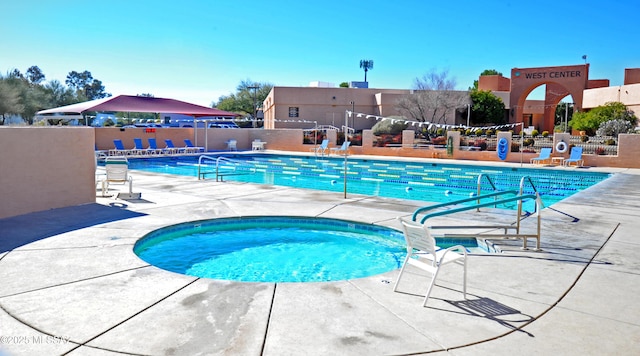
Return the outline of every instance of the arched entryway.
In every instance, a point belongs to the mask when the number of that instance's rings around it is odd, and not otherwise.
[[[513,68],[511,74],[511,85],[510,100],[511,106],[509,118],[510,123],[524,122],[526,127],[531,125],[524,116],[524,107],[527,97],[533,90],[542,85],[546,85],[544,103],[544,119],[535,126],[541,131],[547,130],[552,132],[554,125],[555,109],[560,100],[569,95],[572,97],[575,110],[580,110],[582,106],[583,91],[587,88],[589,64],[582,65],[550,67],[534,68]]]

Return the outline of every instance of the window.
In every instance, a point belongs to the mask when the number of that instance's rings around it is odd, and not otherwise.
[[[289,107],[289,117],[299,117],[299,108],[297,107]]]

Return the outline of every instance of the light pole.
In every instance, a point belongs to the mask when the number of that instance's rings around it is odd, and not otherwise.
[[[257,110],[256,99],[257,93],[257,89],[259,89],[259,86],[255,85],[251,86],[248,86],[247,89],[252,89],[254,90],[253,97],[253,114],[252,127],[256,128]]]
[[[347,197],[347,179],[348,161],[347,154],[349,145],[348,130],[349,126],[348,125],[348,120],[350,116],[355,115],[354,110],[355,112],[355,101],[351,101],[350,103],[352,106],[352,112],[347,111],[345,114],[345,118],[344,135],[345,139],[344,143],[347,148],[344,153],[344,199],[348,198]]]

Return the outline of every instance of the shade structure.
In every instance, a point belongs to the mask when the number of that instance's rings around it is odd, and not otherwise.
[[[197,117],[209,116],[228,117],[235,117],[240,115],[234,113],[189,103],[173,99],[138,96],[120,95],[112,97],[99,99],[40,111],[36,115],[67,114],[82,114],[89,111],[130,112],[145,112],[182,114]]]

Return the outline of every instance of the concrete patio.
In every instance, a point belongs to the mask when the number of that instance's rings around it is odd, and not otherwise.
[[[572,355],[637,354],[640,343],[640,307],[635,303],[640,291],[640,261],[635,250],[640,248],[640,171],[619,169],[614,177],[543,211],[542,252],[520,250],[520,241],[496,241],[503,253],[472,255],[469,262],[468,301],[462,298],[460,268],[444,268],[426,308],[421,307],[428,276],[410,268],[397,293],[392,291],[399,270],[367,278],[325,283],[243,283],[196,278],[164,271],[143,262],[132,251],[133,243],[151,230],[185,221],[233,216],[268,215],[301,215],[346,219],[399,228],[395,217],[409,214],[424,203],[409,201],[343,194],[229,182],[199,181],[194,177],[175,177],[134,171],[134,191],[143,193],[141,200],[120,200],[100,197],[92,204],[0,219],[0,355],[388,355],[427,354],[474,355],[551,354]],[[469,221],[484,219],[485,213],[466,212],[452,217]],[[126,186],[113,186],[124,192]]]

